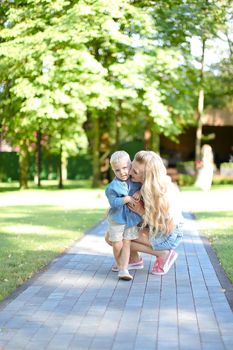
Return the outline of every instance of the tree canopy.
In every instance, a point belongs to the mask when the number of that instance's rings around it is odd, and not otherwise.
[[[60,154],[61,160],[66,156],[89,148],[93,163],[93,184],[97,185],[110,150],[116,148],[122,139],[143,139],[146,131],[150,131],[150,141],[147,147],[159,148],[158,140],[160,133],[174,139],[188,124],[195,122],[193,117],[198,94],[199,73],[193,62],[190,47],[191,36],[209,37],[216,36],[219,30],[226,30],[225,20],[229,13],[228,1],[180,1],[82,0],[18,0],[14,1],[1,1],[0,24],[0,114],[1,132],[14,146],[19,146],[25,168],[28,152],[33,149],[38,133],[46,135],[48,151]],[[216,79],[214,73],[210,72],[208,81]],[[219,71],[223,72],[226,63],[222,62]],[[220,81],[226,79],[223,74]]]

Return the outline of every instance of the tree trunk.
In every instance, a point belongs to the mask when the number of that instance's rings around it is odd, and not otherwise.
[[[143,138],[144,142],[144,149],[147,150],[151,150],[152,133],[151,131],[152,123],[151,118],[148,116],[146,116],[145,119],[145,126]]]
[[[20,174],[20,188],[23,189],[27,189],[28,187],[28,170],[29,166],[28,161],[28,147],[27,142],[26,140],[22,140],[20,144],[19,160]]]
[[[152,141],[151,148],[154,152],[159,153],[160,153],[160,135],[158,131],[155,128],[151,131],[153,131],[152,137]]]
[[[41,141],[42,135],[40,129],[37,133],[37,141],[36,158],[36,170],[35,179],[35,183],[37,183],[37,186],[40,187],[41,185],[41,162],[42,158]]]
[[[100,137],[100,144],[99,148],[100,156],[99,154],[100,162],[100,178],[102,183],[105,184],[109,182],[110,180],[109,162],[110,146],[110,136],[108,132],[106,130],[105,132],[103,131]]]
[[[122,103],[120,100],[118,104],[118,109],[116,113],[115,122],[115,138],[114,149],[117,150],[119,146],[120,142],[120,132],[121,124],[121,120],[122,106],[121,108]]]
[[[204,69],[205,49],[205,45],[206,41],[207,40],[203,39],[202,44],[202,50],[201,63],[200,82],[200,87],[198,101],[198,117],[196,135],[195,154],[195,159],[200,161],[201,157],[201,146],[202,132],[204,108]]]
[[[61,189],[63,188],[63,176],[62,161],[63,151],[62,142],[62,138],[61,136],[60,145],[59,159],[58,162],[58,173],[59,179],[58,188]]]
[[[228,32],[226,30],[226,34],[229,50],[230,54],[230,58],[232,58],[233,54],[233,48],[232,39],[231,41],[230,36]]]
[[[151,129],[150,131],[147,127],[144,131],[144,149],[146,150],[150,150],[151,148],[151,139],[152,135],[151,134]]]
[[[147,150],[152,150],[158,153],[159,153],[160,141],[160,136],[158,132],[155,124],[153,119],[149,117],[147,117],[146,122],[146,124],[144,132],[144,149]]]
[[[88,111],[87,114],[87,120],[84,124],[83,126],[86,132],[87,138],[88,136],[89,148],[92,161],[92,187],[95,188],[99,186],[100,180],[100,126],[100,122],[98,116],[92,111]]]
[[[99,142],[99,137],[100,139],[99,130],[99,120],[97,116],[93,115],[92,116],[92,123],[91,121],[92,127],[91,133],[92,137],[92,158],[93,174],[92,187],[95,188],[99,186],[100,178],[100,161]]]

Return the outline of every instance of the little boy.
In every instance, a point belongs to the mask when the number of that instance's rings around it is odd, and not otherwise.
[[[132,280],[133,277],[128,273],[128,264],[130,253],[130,241],[134,239],[138,238],[138,229],[137,225],[141,222],[141,216],[130,210],[126,204],[132,202],[132,195],[135,199],[140,200],[140,191],[141,185],[140,183],[132,182],[129,176],[131,165],[131,161],[128,153],[124,151],[118,151],[113,153],[110,159],[110,163],[113,171],[116,177],[112,181],[107,187],[105,193],[109,201],[110,207],[108,215],[109,229],[109,239],[112,244],[114,257],[115,257],[119,271],[118,274],[119,279],[128,280]]]

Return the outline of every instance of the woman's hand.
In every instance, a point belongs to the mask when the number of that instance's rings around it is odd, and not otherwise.
[[[130,209],[135,212],[142,216],[145,212],[143,203],[142,201],[138,201],[136,200],[132,197],[131,196],[131,200],[127,205],[129,208]]]
[[[140,191],[136,191],[132,196],[135,200],[139,201],[141,199],[141,195]]]

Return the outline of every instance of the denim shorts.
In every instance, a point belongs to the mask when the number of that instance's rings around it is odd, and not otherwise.
[[[181,224],[177,224],[175,228],[172,233],[168,235],[164,234],[160,234],[152,235],[149,240],[150,240],[151,248],[152,246],[153,250],[167,250],[174,249],[178,246],[182,239],[183,235],[183,223],[179,223]]]

